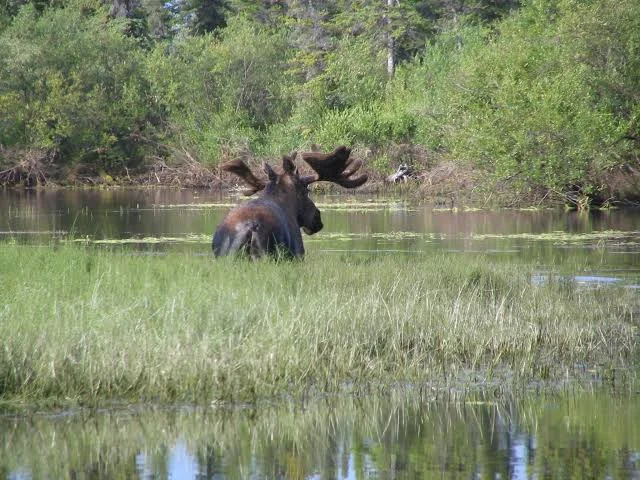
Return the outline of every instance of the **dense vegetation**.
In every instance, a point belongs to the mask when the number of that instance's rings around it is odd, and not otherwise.
[[[39,405],[102,405],[112,401],[143,402],[175,402],[246,401],[350,390],[361,391],[401,384],[457,387],[498,381],[507,388],[539,380],[555,381],[591,368],[605,378],[638,360],[638,295],[630,288],[585,289],[558,278],[537,286],[531,279],[535,265],[497,264],[494,259],[440,254],[399,258],[309,256],[304,262],[275,262],[206,261],[201,257],[174,252],[165,256],[135,255],[130,250],[106,251],[84,246],[33,246],[9,244],[0,249],[0,281],[5,280],[0,295],[0,407]]]
[[[315,2],[223,0],[187,0],[165,3],[158,0],[9,0],[0,7],[0,168],[3,182],[44,182],[55,164],[55,175],[71,180],[84,172],[120,175],[159,161],[174,164],[188,160],[210,166],[239,152],[268,157],[314,144],[329,148],[343,142],[357,148],[371,170],[387,172],[403,160],[425,170],[444,163],[459,172],[477,172],[490,185],[507,186],[511,191],[559,194],[579,205],[595,200],[632,200],[640,197],[637,179],[640,125],[640,4],[635,0],[498,0],[494,1],[432,0],[371,1],[319,0]]]

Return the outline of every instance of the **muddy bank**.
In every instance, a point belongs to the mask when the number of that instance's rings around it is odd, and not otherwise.
[[[588,195],[573,187],[557,191],[552,189],[520,184],[516,178],[497,179],[486,171],[448,159],[438,158],[416,146],[397,146],[391,151],[384,151],[384,158],[393,158],[382,163],[380,153],[367,150],[356,151],[356,155],[364,160],[364,169],[369,176],[369,181],[357,191],[363,193],[394,193],[419,198],[438,206],[454,207],[469,206],[480,208],[562,207],[572,209],[606,208],[616,206],[640,206],[640,174],[636,170],[606,172],[601,193]],[[63,165],[41,152],[30,151],[18,159],[14,156],[5,156],[4,165],[0,164],[0,186],[7,188],[72,188],[153,187],[231,190],[241,189],[241,181],[236,177],[221,170],[218,165],[208,165],[187,154],[172,162],[159,157],[135,169],[123,167],[117,171],[108,171],[92,165],[80,164],[72,167]],[[261,172],[261,162],[278,163],[278,158],[260,158],[247,154],[244,159],[254,171]],[[334,185],[321,183],[313,186],[314,190],[324,192],[341,191]],[[304,172],[309,168],[299,160],[299,169]]]
[[[230,190],[241,189],[241,181],[236,177],[219,169],[218,165],[207,165],[187,156],[180,161],[171,163],[160,158],[136,169],[124,169],[118,172],[108,172],[90,165],[60,166],[55,162],[32,153],[23,157],[12,165],[0,167],[0,185],[6,188],[71,188],[154,187]],[[397,162],[378,166],[369,151],[357,153],[365,160],[365,168],[370,180],[357,191],[361,193],[395,193],[427,199],[441,206],[470,205],[487,206],[491,204],[518,205],[537,201],[536,197],[525,199],[520,195],[515,196],[505,188],[497,196],[494,188],[489,188],[489,180],[485,173],[461,166],[453,162],[434,162],[423,154],[400,154]],[[314,184],[313,189],[319,192],[341,191],[340,187],[330,184]],[[263,159],[252,157],[245,159],[255,171],[260,172]],[[411,167],[407,175],[398,175],[407,164]],[[304,172],[309,168],[299,161],[299,169]],[[276,164],[278,159],[266,159]]]

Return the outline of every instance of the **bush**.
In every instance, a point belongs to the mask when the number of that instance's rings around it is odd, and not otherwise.
[[[497,178],[507,178],[520,187],[540,186],[565,192],[576,189],[588,195],[595,195],[601,187],[602,172],[630,157],[632,147],[621,138],[637,125],[639,68],[640,5],[633,1],[581,2],[566,0],[559,2],[540,0],[531,3],[490,30],[480,26],[461,27],[459,31],[443,35],[436,46],[427,49],[423,63],[408,67],[408,76],[418,81],[401,90],[405,97],[419,99],[412,108],[423,115],[417,129],[422,141],[433,146],[443,147],[459,160],[493,172]]]
[[[106,11],[98,0],[71,0],[65,8],[44,10],[41,15],[30,5],[23,7],[10,26],[0,36],[0,62],[3,66],[0,73],[0,144],[15,148],[48,150],[65,163],[89,162],[110,170],[137,164],[144,155],[145,145],[141,140],[151,114],[147,100],[147,89],[141,57],[142,53],[135,40],[122,34],[122,23],[108,19]]]
[[[202,158],[210,161],[221,158],[223,150],[245,148],[259,149],[268,126],[280,122],[288,116],[290,109],[288,90],[290,82],[287,66],[288,52],[285,35],[250,22],[241,16],[230,20],[220,39],[212,35],[182,38],[169,45],[159,45],[148,59],[147,69],[154,94],[168,113],[167,119],[173,129],[174,142],[189,146]]]

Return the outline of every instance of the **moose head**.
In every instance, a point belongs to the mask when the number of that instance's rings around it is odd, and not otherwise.
[[[362,161],[350,158],[351,150],[344,145],[327,154],[314,152],[303,153],[302,158],[314,172],[309,175],[300,175],[294,162],[296,151],[288,156],[283,156],[281,171],[276,171],[267,163],[262,164],[267,180],[257,177],[243,161],[237,159],[224,163],[221,168],[240,177],[248,187],[244,194],[250,196],[258,192],[262,192],[259,197],[234,207],[218,226],[213,237],[212,247],[215,255],[245,254],[254,259],[265,255],[284,256],[294,258],[304,256],[304,250],[301,229],[310,236],[323,228],[320,212],[309,196],[308,186],[314,182],[323,181],[333,182],[346,188],[355,188],[365,183],[368,177],[364,174],[355,175],[362,165]]]

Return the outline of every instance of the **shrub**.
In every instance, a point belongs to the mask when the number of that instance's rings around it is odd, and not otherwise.
[[[411,78],[420,80],[405,89],[407,97],[420,99],[413,108],[424,115],[417,129],[423,140],[444,147],[457,158],[493,172],[497,178],[510,178],[515,185],[544,187],[561,191],[576,189],[593,196],[600,187],[600,172],[629,157],[629,143],[619,141],[637,121],[638,53],[638,40],[640,7],[634,2],[577,2],[570,0],[555,2],[540,0],[531,3],[490,30],[483,27],[461,27],[458,32],[440,38],[437,46],[427,49],[424,63],[409,69]]]
[[[179,39],[170,44],[159,45],[149,57],[147,68],[155,98],[159,99],[168,114],[167,119],[173,130],[173,141],[193,148],[199,156],[209,160],[219,159],[224,149],[259,148],[267,127],[282,120],[288,116],[290,104],[287,92],[290,83],[286,63],[288,52],[285,35],[253,23],[242,17],[232,18],[220,38],[209,35]]]
[[[141,140],[151,114],[147,101],[147,90],[140,50],[135,40],[122,34],[122,23],[108,18],[106,11],[98,0],[71,0],[65,8],[46,9],[40,14],[30,5],[24,6],[8,28],[0,36],[0,63],[3,67],[0,71],[0,143],[10,147],[44,149],[53,153],[65,163],[72,164],[82,161],[95,163],[109,169],[115,169],[119,166],[134,165],[141,160],[146,146]]]

